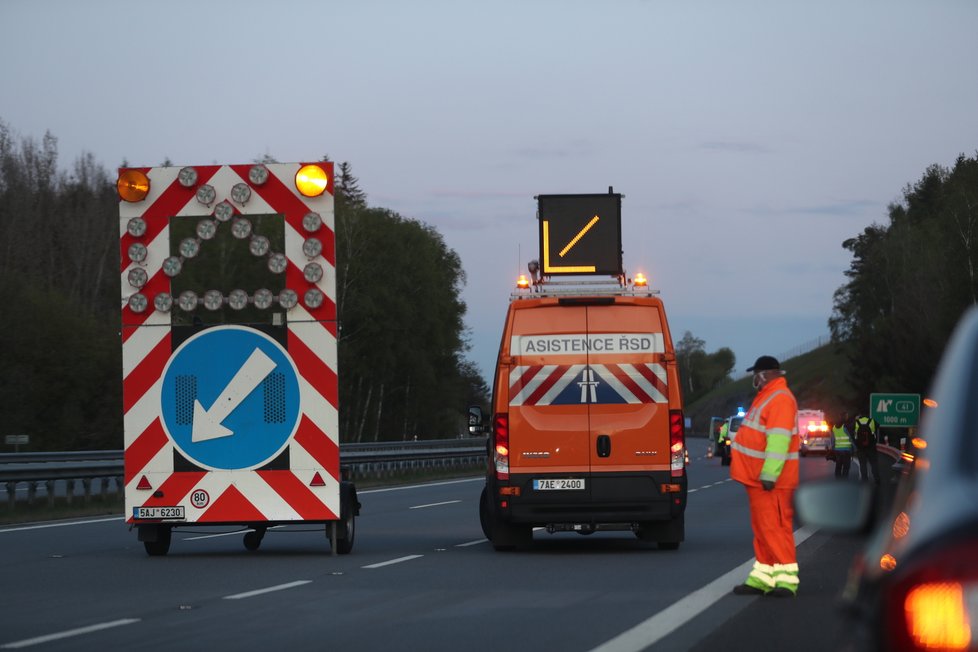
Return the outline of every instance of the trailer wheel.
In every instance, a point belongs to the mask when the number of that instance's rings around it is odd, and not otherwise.
[[[244,546],[247,550],[252,551],[258,550],[263,539],[265,532],[265,528],[259,528],[245,533],[243,540]]]
[[[348,554],[352,551],[355,534],[355,518],[351,512],[342,522],[339,529],[344,532],[338,533],[337,540],[337,545],[336,552],[339,554]]]
[[[335,546],[335,553],[340,554],[349,554],[352,550],[355,538],[356,523],[355,518],[359,511],[360,505],[357,500],[355,486],[351,483],[341,481],[340,494],[341,519],[338,524],[335,541],[331,537],[331,545]]]
[[[153,556],[164,556],[168,553],[171,541],[171,527],[167,526],[158,526],[153,529],[157,532],[153,540],[143,540],[145,549],[148,555]]]

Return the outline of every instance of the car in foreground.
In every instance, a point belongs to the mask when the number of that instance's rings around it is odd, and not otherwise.
[[[974,446],[974,410],[978,397],[978,308],[971,308],[961,320],[944,352],[930,395],[934,402],[925,412],[919,435],[913,442],[914,449],[905,453],[900,480],[890,507],[881,513],[862,553],[855,560],[842,597],[846,613],[854,620],[852,650],[978,650],[978,447]],[[872,525],[874,501],[871,485],[831,481],[800,486],[795,497],[798,517],[805,524],[839,532],[855,532]]]

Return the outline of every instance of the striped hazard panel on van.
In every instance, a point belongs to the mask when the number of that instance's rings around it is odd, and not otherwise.
[[[642,364],[594,364],[517,366],[510,371],[509,383],[510,406],[589,404],[621,404],[666,403],[668,391],[666,371],[662,365],[650,363]]]

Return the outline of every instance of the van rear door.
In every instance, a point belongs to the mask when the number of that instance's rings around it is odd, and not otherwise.
[[[589,366],[594,384],[590,399],[590,439],[593,500],[601,502],[633,501],[636,496],[656,495],[657,488],[651,471],[670,471],[670,440],[669,393],[678,389],[669,387],[667,372],[663,360],[665,349],[663,324],[656,305],[619,303],[612,305],[587,307],[588,332],[591,343]]]
[[[508,366],[509,402],[510,476],[520,475],[526,482],[523,502],[575,503],[590,500],[590,483],[587,479],[590,472],[592,440],[589,426],[587,394],[589,387],[580,381],[587,371],[586,333],[587,329],[587,308],[583,306],[544,305],[514,310],[510,346],[512,364]],[[560,480],[575,481],[569,484]]]

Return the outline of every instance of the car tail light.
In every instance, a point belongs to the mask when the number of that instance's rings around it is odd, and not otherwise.
[[[926,560],[916,563],[886,596],[884,606],[886,624],[884,634],[890,638],[887,649],[902,650],[978,650],[978,638],[972,628],[978,625],[978,564],[975,563],[978,541],[969,541],[950,546],[928,556]]]
[[[494,453],[494,460],[497,480],[509,480],[509,439],[508,414],[504,413],[497,413],[494,417],[493,425],[495,446]]]
[[[684,420],[682,411],[678,410],[670,410],[669,415],[670,458],[671,477],[681,477],[684,473]]]

